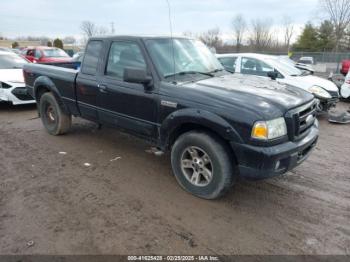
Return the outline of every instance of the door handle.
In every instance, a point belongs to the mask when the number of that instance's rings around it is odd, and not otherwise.
[[[107,93],[107,86],[106,85],[98,84],[99,91],[102,93]]]

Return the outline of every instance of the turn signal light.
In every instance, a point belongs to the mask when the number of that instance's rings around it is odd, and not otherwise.
[[[268,130],[267,126],[265,122],[256,122],[254,126],[252,132],[252,137],[258,139],[264,139],[264,140],[268,138]]]

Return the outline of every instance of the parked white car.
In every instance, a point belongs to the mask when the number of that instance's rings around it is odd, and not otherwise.
[[[350,69],[346,76],[344,82],[341,87],[340,90],[341,96],[344,98],[349,98],[350,96]]]
[[[328,80],[308,74],[307,72],[303,72],[297,68],[287,63],[281,61],[281,59],[277,56],[266,55],[250,53],[238,53],[236,54],[225,54],[217,55],[217,57],[227,71],[234,73],[239,73],[244,74],[255,75],[263,77],[269,77],[278,81],[278,82],[298,87],[312,93],[320,102],[318,106],[318,111],[322,111],[326,112],[339,101],[339,91],[336,85],[332,82]]]
[[[36,103],[35,101],[27,92],[24,81],[22,68],[24,64],[28,63],[28,61],[20,56],[12,52],[0,51],[0,102],[4,101],[12,103],[14,105]]]

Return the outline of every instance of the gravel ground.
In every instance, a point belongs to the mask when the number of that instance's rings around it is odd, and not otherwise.
[[[320,139],[317,147],[308,160],[291,172],[278,178],[256,182],[240,181],[225,198],[213,201],[201,200],[181,190],[171,172],[168,154],[160,157],[146,152],[150,147],[144,142],[106,127],[98,131],[95,124],[74,118],[74,127],[68,135],[57,137],[50,136],[44,130],[33,106],[15,107],[1,104],[0,111],[0,254],[214,254],[350,254],[350,125],[333,125],[327,122],[325,117],[320,117]],[[344,110],[349,104],[340,104]]]

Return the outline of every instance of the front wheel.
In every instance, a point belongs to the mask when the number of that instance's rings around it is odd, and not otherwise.
[[[176,141],[172,149],[171,156],[171,162],[174,175],[179,183],[185,190],[198,197],[206,199],[215,199],[225,194],[232,186],[238,174],[237,173],[236,166],[226,145],[222,140],[214,135],[208,133],[197,131],[191,131],[180,136]]]
[[[52,135],[61,135],[67,133],[71,126],[71,115],[63,112],[56,99],[52,93],[46,93],[41,96],[39,109],[42,122],[47,131]]]

